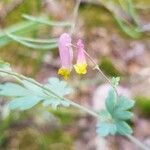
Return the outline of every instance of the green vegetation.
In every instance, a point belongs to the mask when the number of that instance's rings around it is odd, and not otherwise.
[[[104,71],[108,76],[112,76],[110,77],[115,76],[116,77],[117,76],[121,76],[121,74],[115,67],[111,61],[111,60],[105,57],[104,56],[101,60],[100,65],[99,65],[103,72]]]
[[[150,117],[150,97],[140,96],[136,96],[135,98],[136,102],[135,106],[139,113],[141,115],[148,118]]]

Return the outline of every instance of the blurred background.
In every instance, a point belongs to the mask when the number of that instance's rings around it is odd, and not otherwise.
[[[121,76],[121,82],[118,88],[119,93],[125,94],[135,100],[136,104],[133,110],[135,115],[133,119],[129,122],[132,126],[134,130],[134,135],[144,143],[150,146],[150,37],[150,0],[82,0],[80,5],[78,17],[75,30],[74,39],[81,37],[85,44],[86,49],[108,77],[117,76]],[[39,40],[30,44],[23,38],[42,39],[56,39],[64,32],[69,32],[71,26],[65,25],[55,25],[55,21],[66,22],[72,21],[73,17],[73,12],[76,2],[75,0],[0,0],[0,57],[5,61],[10,63],[14,71],[18,72],[30,77],[34,78],[41,83],[45,83],[49,77],[58,77],[57,72],[60,66],[57,44],[48,45],[45,48],[41,46]],[[95,129],[96,122],[94,118],[77,110],[71,108],[67,109],[61,108],[54,110],[50,108],[45,108],[40,105],[29,110],[21,112],[19,111],[10,111],[7,107],[7,100],[0,97],[0,150],[77,150],[81,149],[86,150],[137,150],[139,149],[126,138],[118,136],[114,137],[110,137],[103,139],[96,136]],[[101,80],[96,72],[92,70],[92,65],[89,61],[88,74],[84,76],[78,76],[73,72],[68,82],[74,89],[74,93],[69,98],[93,110],[97,111],[103,108],[105,98],[107,94],[109,86],[102,77]],[[13,36],[8,35],[5,33],[13,33]]]

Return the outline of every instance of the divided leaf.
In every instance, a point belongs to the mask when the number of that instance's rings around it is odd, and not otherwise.
[[[98,134],[99,135],[103,137],[104,137],[110,134],[111,135],[115,135],[117,131],[117,128],[115,124],[106,122],[100,122],[97,126],[97,130],[96,130]]]
[[[117,130],[118,133],[122,135],[132,134],[132,132],[133,132],[131,127],[124,121],[120,121],[119,123],[119,120],[116,124]]]
[[[25,80],[21,80],[20,82],[24,85],[25,88],[31,91],[33,92],[31,93],[33,93],[40,96],[45,96],[45,94],[43,90],[41,90],[43,89],[38,86],[30,82]],[[31,80],[35,81],[32,79],[31,79]]]
[[[116,101],[115,92],[113,89],[110,89],[110,90],[107,97],[105,101],[106,109],[107,110],[101,110],[100,113],[100,122],[97,123],[97,133],[101,136],[113,135],[117,133],[123,135],[127,134],[131,134],[132,133],[132,129],[131,128],[126,122],[126,120],[130,119],[133,117],[133,113],[129,111],[134,105],[134,101],[129,99],[126,97],[124,96],[120,96]]]
[[[29,94],[29,91],[20,85],[13,83],[6,83],[4,84],[0,84],[0,96],[16,97],[25,96]]]
[[[134,106],[135,102],[135,101],[132,100],[127,98],[128,97],[122,96],[121,97],[120,95],[119,100],[117,104],[118,109],[121,110],[126,110],[130,109]]]
[[[116,98],[115,93],[113,89],[110,89],[107,97],[105,101],[106,108],[110,114],[113,113],[116,103],[115,96]]]
[[[129,111],[121,111],[118,109],[116,109],[113,114],[114,118],[118,120],[128,120],[132,118],[133,117],[133,113]]]
[[[103,109],[102,109],[99,114],[100,116],[101,123],[102,122],[104,122],[111,119],[112,118],[110,114],[107,110]]]
[[[134,106],[135,102],[132,100],[131,100],[124,96],[120,96],[117,102],[116,107],[113,114],[114,118],[117,119],[127,120],[132,118],[133,117],[133,113],[129,111],[128,110],[132,108]]]
[[[39,98],[39,97],[31,95],[26,95],[25,97],[21,97],[15,98],[11,101],[9,102],[9,106],[12,110],[15,109],[24,110],[32,108],[34,106],[39,103],[42,99]]]
[[[13,83],[4,83],[6,84],[1,84],[0,87],[0,96],[4,96],[11,97],[13,100],[8,103],[10,104],[8,104],[11,110],[12,109],[16,109],[23,110],[31,108],[36,105],[36,104],[42,100],[43,100],[43,97],[42,96],[38,96],[38,94],[33,91],[34,90],[28,89],[20,85]]]
[[[58,95],[62,97],[71,93],[72,91],[72,89],[71,88],[67,86],[67,82],[63,81],[61,81],[57,78],[53,77],[54,78],[49,78],[48,82],[45,86],[50,89],[50,90],[54,92]]]
[[[59,106],[62,106],[67,107],[71,104],[69,102],[59,98],[60,97],[64,96],[72,91],[72,89],[68,87],[66,82],[62,81],[58,81],[60,80],[56,78],[50,78],[48,84],[47,84],[44,86],[49,88],[49,92],[34,84],[26,80],[21,80],[19,81],[23,84],[22,85],[15,83],[10,83],[0,84],[0,96],[4,96],[9,97],[13,100],[9,102],[10,109],[15,109],[24,110],[29,109],[36,105],[40,102],[43,102],[43,105],[46,106],[50,105],[51,107],[55,109]],[[32,79],[30,79],[31,82],[31,80],[35,81]],[[52,94],[50,91],[53,91]],[[58,97],[56,96],[57,94],[58,96]]]

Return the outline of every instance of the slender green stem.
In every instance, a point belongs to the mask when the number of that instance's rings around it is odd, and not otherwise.
[[[110,79],[105,75],[98,65],[90,55],[84,50],[84,52],[86,55],[94,65],[95,66],[94,69],[96,69],[100,74],[101,75],[102,75],[107,82],[111,85],[114,90],[116,94],[116,98],[117,100],[119,95],[116,88],[112,83]]]
[[[57,39],[56,38],[50,39],[35,39],[27,37],[18,36],[14,36],[13,34],[13,36],[21,40],[28,42],[36,43],[45,44],[46,43],[47,44],[56,43],[57,41]],[[8,36],[8,33],[5,34]],[[9,35],[12,35],[12,34],[9,33]]]
[[[74,107],[79,109],[99,119],[99,115],[95,112],[91,110],[72,101],[63,97],[61,97],[54,92],[50,90],[50,89],[46,87],[34,80],[30,78],[28,78],[22,75],[11,71],[7,71],[2,69],[0,69],[0,72],[3,73],[7,74],[20,79],[23,80],[25,80],[29,82],[38,86],[44,90],[52,94],[58,98],[62,100],[64,100],[70,103],[70,105],[74,106]],[[131,135],[126,135],[127,138],[131,140],[131,141],[137,145],[143,150],[149,150],[150,148],[149,148],[144,145],[137,139]]]
[[[143,150],[150,150],[150,148],[146,146],[133,136],[131,135],[127,135],[125,136],[129,139]]]

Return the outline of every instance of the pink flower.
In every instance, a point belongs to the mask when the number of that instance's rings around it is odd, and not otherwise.
[[[58,41],[59,52],[60,56],[61,63],[61,67],[58,71],[58,74],[63,76],[65,80],[68,79],[69,76],[72,68],[72,61],[73,57],[71,45],[71,38],[69,34],[65,33],[63,33],[60,37]]]
[[[79,74],[86,74],[87,70],[87,65],[84,50],[85,52],[84,47],[84,45],[81,39],[79,39],[77,43],[77,62],[75,66],[74,64],[75,71]]]

